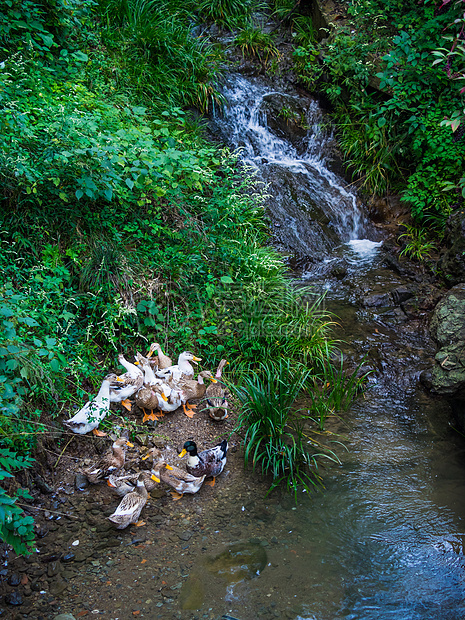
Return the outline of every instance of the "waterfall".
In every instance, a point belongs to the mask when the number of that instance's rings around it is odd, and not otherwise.
[[[305,256],[315,260],[323,260],[338,246],[352,242],[352,251],[362,247],[365,254],[373,242],[364,238],[375,235],[361,208],[355,190],[340,176],[331,170],[331,155],[334,150],[334,138],[317,100],[288,89],[278,91],[262,78],[248,78],[230,73],[223,88],[223,94],[227,102],[223,112],[215,117],[214,122],[224,142],[240,152],[241,159],[257,170],[258,177],[266,183],[269,197],[267,203],[272,222],[275,242],[278,248],[298,256]],[[295,136],[290,129],[291,125],[298,130]]]

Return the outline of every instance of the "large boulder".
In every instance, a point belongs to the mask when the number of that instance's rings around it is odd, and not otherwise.
[[[438,346],[438,351],[435,357],[436,363],[432,370],[431,379],[431,387],[434,392],[445,395],[459,395],[465,391],[465,283],[457,285],[450,290],[436,306],[430,326],[431,334]]]
[[[448,219],[445,237],[444,241],[447,249],[440,260],[439,265],[443,273],[451,284],[454,285],[465,281],[465,210],[462,209],[452,214]]]

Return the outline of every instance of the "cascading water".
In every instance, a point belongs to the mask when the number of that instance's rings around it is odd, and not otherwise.
[[[343,244],[350,244],[354,253],[369,254],[377,247],[376,232],[364,216],[356,194],[341,177],[331,170],[328,159],[333,141],[331,134],[323,130],[324,116],[317,101],[296,92],[277,92],[262,79],[230,75],[222,91],[228,103],[222,115],[214,119],[224,141],[240,151],[242,160],[256,169],[260,179],[266,183],[269,197],[267,202],[272,221],[276,245],[285,252],[315,260],[324,260]]]

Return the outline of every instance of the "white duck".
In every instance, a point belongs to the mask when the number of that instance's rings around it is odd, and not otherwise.
[[[131,411],[131,404],[127,399],[134,395],[143,385],[144,378],[142,370],[135,365],[127,361],[121,353],[118,357],[119,363],[126,368],[127,372],[119,376],[117,384],[112,384],[110,388],[110,402],[119,402],[129,411]]]
[[[179,355],[177,364],[164,369],[158,370],[156,373],[157,376],[166,380],[170,378],[175,382],[180,380],[181,378],[186,379],[194,378],[194,369],[190,363],[191,361],[195,363],[202,360],[189,351],[184,351]]]
[[[106,376],[102,383],[99,391],[96,397],[81,408],[79,412],[69,420],[64,421],[64,425],[77,434],[86,434],[93,430],[94,434],[100,423],[108,413],[110,408],[110,385],[117,383],[120,379],[113,373]]]

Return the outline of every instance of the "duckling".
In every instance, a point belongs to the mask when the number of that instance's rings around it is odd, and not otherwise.
[[[144,483],[143,476],[141,473],[137,480],[136,487],[134,491],[127,494],[123,498],[113,514],[107,518],[115,525],[117,529],[123,529],[132,524],[136,524],[136,526],[143,525],[144,523],[138,521],[140,514],[148,499],[148,493]]]
[[[225,365],[229,363],[226,359],[222,359],[219,364],[215,376],[216,382],[209,384],[205,393],[209,416],[216,421],[222,421],[228,417],[228,400],[227,402],[228,392],[226,386],[221,381],[222,372]]]
[[[126,368],[127,372],[119,376],[118,380],[119,384],[112,384],[110,391],[110,402],[119,402],[130,412],[132,407],[128,399],[138,390],[143,386],[143,372],[135,365],[127,361],[122,354],[118,354],[118,362]]]
[[[166,379],[172,377],[174,381],[179,381],[181,378],[188,379],[192,378],[194,374],[194,369],[190,363],[191,361],[195,363],[202,360],[189,351],[185,351],[179,355],[177,364],[155,372],[157,376]]]
[[[154,351],[157,351],[157,359],[158,357],[157,363],[158,369],[161,370],[171,367],[173,364],[172,360],[168,356],[164,354],[159,343],[151,343],[149,351],[147,355],[147,359],[152,357]]]
[[[217,381],[213,377],[210,371],[203,371],[198,374],[197,380],[188,380],[182,379],[175,384],[181,389],[181,398],[184,412],[187,417],[192,418],[195,412],[194,409],[198,406],[189,404],[188,401],[192,399],[202,398],[205,394],[207,389],[207,385],[203,382],[203,378],[208,378],[214,383]]]
[[[96,397],[85,405],[70,419],[62,423],[76,434],[85,434],[91,431],[97,434],[97,429],[100,423],[108,413],[110,409],[110,386],[119,381],[116,374],[111,373],[106,376],[102,383],[99,391]]]
[[[127,447],[133,447],[133,444],[128,441],[125,437],[121,437],[114,441],[110,450],[94,465],[84,470],[84,473],[89,481],[94,484],[106,477],[110,474],[119,470],[124,466]]]
[[[199,490],[205,480],[206,474],[199,477],[194,476],[183,470],[177,467],[167,464],[161,452],[155,448],[152,452],[154,463],[152,468],[153,480],[160,480],[173,488],[172,496],[175,501],[181,499],[184,493],[194,494]]]
[[[187,472],[198,477],[204,475],[213,477],[213,482],[205,483],[214,486],[216,477],[221,474],[226,463],[226,458],[228,447],[228,443],[225,438],[221,443],[211,448],[198,453],[195,441],[186,441],[182,451],[179,455],[180,458],[184,457],[187,452],[189,454],[186,466]]]

